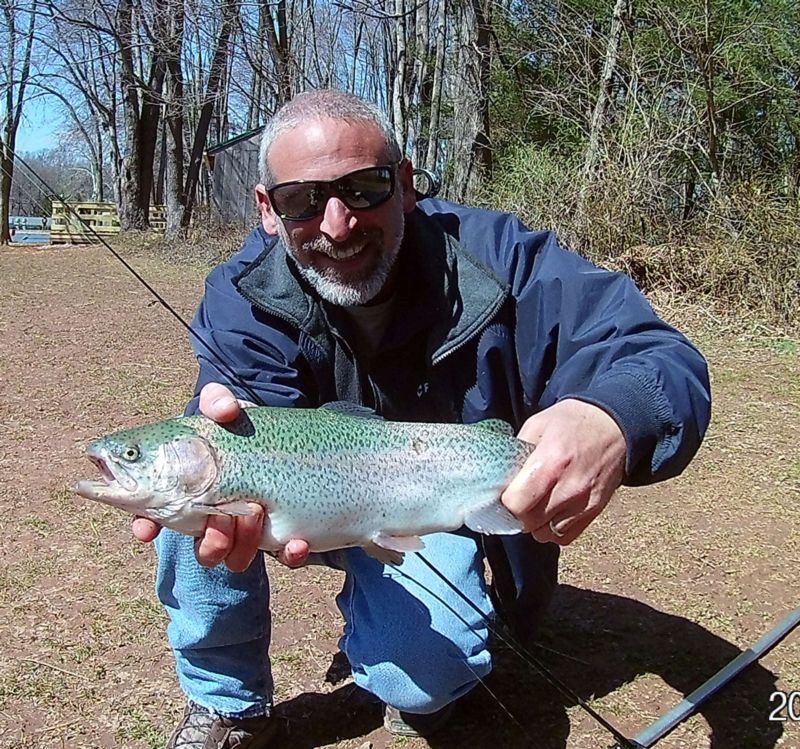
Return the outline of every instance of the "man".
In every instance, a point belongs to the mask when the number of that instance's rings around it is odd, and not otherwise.
[[[600,270],[559,246],[552,233],[529,231],[513,217],[432,200],[416,202],[410,161],[403,159],[388,122],[374,106],[346,92],[324,91],[300,95],[278,112],[262,134],[262,178],[255,192],[263,221],[238,255],[212,272],[193,326],[208,347],[196,345],[200,368],[196,397],[188,407],[224,423],[239,414],[238,397],[281,406],[314,407],[333,400],[355,401],[392,420],[468,422],[502,417],[537,448],[501,498],[530,533],[497,539],[464,532],[427,535],[425,556],[488,617],[499,611],[522,639],[529,639],[555,585],[558,547],[574,540],[600,513],[620,483],[641,484],[676,476],[696,452],[708,423],[710,402],[705,361],[684,337],[661,321],[627,277]],[[181,683],[189,698],[188,710],[167,747],[271,747],[275,728],[268,652],[270,633],[268,580],[257,547],[264,513],[254,504],[251,518],[212,518],[200,542],[167,531],[160,534],[158,592],[172,619],[169,630]],[[491,669],[485,620],[410,553],[401,568],[415,583],[356,548],[319,555],[318,561],[346,571],[346,583],[337,601],[346,623],[340,646],[350,661],[355,682],[385,703],[385,728],[403,735],[428,734],[445,724],[453,703]],[[296,538],[277,556],[292,567],[308,559],[308,544]],[[139,518],[133,530],[142,541],[155,539],[158,527]],[[496,585],[488,591],[483,574],[484,554],[492,564]],[[228,382],[220,361],[235,369],[239,382]]]

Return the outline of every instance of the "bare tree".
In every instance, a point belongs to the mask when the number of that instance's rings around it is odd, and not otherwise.
[[[616,0],[613,11],[610,31],[608,39],[604,64],[599,84],[599,91],[591,122],[589,143],[584,160],[584,171],[588,176],[594,168],[597,161],[600,143],[600,137],[604,127],[611,97],[612,85],[618,62],[620,42],[625,26],[626,19],[629,13],[629,0]]]
[[[461,17],[454,94],[453,136],[450,155],[452,179],[448,191],[449,195],[460,201],[469,200],[476,194],[482,182],[491,177],[492,165],[492,152],[490,142],[489,97],[490,48],[491,28],[491,0],[464,0],[460,9]]]
[[[37,12],[37,0],[33,0],[28,9],[8,0],[0,0],[3,19],[2,38],[4,38],[6,51],[2,64],[3,79],[0,88],[0,124],[2,128],[0,139],[0,244],[8,244],[11,239],[9,224],[10,199],[14,168],[14,154],[18,129],[22,115],[27,86],[30,75],[35,23]],[[21,30],[18,25],[27,19],[27,30]]]
[[[162,88],[166,69],[162,50],[155,49],[147,62],[135,53],[142,48],[139,42],[140,28],[134,24],[134,0],[119,0],[116,10],[115,24],[112,32],[117,42],[120,61],[120,79],[125,130],[125,152],[122,162],[119,214],[121,228],[143,230],[149,228],[149,211],[150,197],[153,181],[153,168],[158,132]],[[148,70],[146,82],[143,74],[146,66]],[[162,12],[162,7],[155,6],[156,13]]]
[[[406,32],[405,0],[390,1],[396,16],[393,23],[395,34],[393,50],[394,56],[391,62],[393,71],[391,83],[392,101],[392,112],[396,138],[400,145],[401,151],[405,152],[407,140],[407,118],[408,104],[406,86],[406,76],[408,61],[407,55]]]
[[[167,0],[168,11],[160,22],[159,31],[163,36],[166,72],[165,113],[166,125],[163,131],[163,142],[162,151],[164,162],[163,172],[165,179],[166,228],[165,233],[168,238],[180,232],[186,202],[184,190],[184,109],[183,74],[181,65],[184,34],[184,9],[182,0]]]
[[[48,55],[48,62],[31,81],[38,89],[58,99],[91,154],[91,160],[97,183],[95,193],[97,201],[106,199],[105,163],[109,161],[111,168],[114,199],[118,200],[120,167],[122,147],[118,130],[118,84],[115,45],[111,37],[88,23],[80,25],[55,17],[47,24],[38,37],[39,43]],[[92,13],[82,16],[88,22],[92,17]]]
[[[435,172],[438,160],[438,150],[440,135],[440,120],[443,86],[446,45],[447,15],[447,0],[440,0],[437,15],[436,38],[436,46],[433,81],[432,87],[427,147],[424,164],[424,168]]]
[[[196,199],[196,192],[199,179],[203,153],[206,146],[206,140],[216,101],[221,94],[222,78],[228,56],[230,39],[238,20],[239,4],[232,0],[221,7],[222,23],[212,59],[200,114],[194,135],[184,191],[185,203],[181,224],[184,228],[189,226]]]

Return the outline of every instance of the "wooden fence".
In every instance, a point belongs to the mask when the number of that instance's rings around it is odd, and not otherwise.
[[[95,242],[95,233],[103,238],[119,233],[120,227],[116,205],[112,203],[92,202],[70,203],[69,208],[63,203],[54,201],[52,209],[52,223],[50,238],[51,244],[87,244]],[[150,206],[149,219],[151,228],[157,232],[164,232],[166,224],[165,206]],[[74,215],[73,211],[78,214],[79,218]],[[87,225],[94,231],[89,231]]]

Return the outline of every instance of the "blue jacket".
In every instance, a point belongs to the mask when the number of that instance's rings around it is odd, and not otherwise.
[[[342,310],[323,301],[301,280],[281,244],[258,227],[248,238],[241,252],[208,275],[205,295],[192,326],[200,369],[196,392],[209,381],[227,382],[241,397],[271,405],[312,407],[340,399],[368,405],[389,419],[464,422],[499,416],[518,429],[530,415],[565,398],[578,398],[600,406],[615,418],[627,440],[626,483],[643,485],[679,474],[696,452],[710,419],[710,395],[706,361],[684,336],[659,319],[629,277],[602,270],[561,247],[551,232],[531,232],[512,216],[426,199],[406,220],[397,294],[391,320],[376,355],[369,361],[356,357],[350,342],[357,340]],[[556,586],[559,548],[554,544],[539,544],[528,535],[478,537],[493,572],[491,593],[498,613],[525,643],[531,640]],[[187,410],[197,410],[197,394]],[[222,361],[237,375],[229,377]]]
[[[349,341],[355,340],[347,318],[335,307],[319,299],[299,277],[280,243],[259,228],[250,235],[240,253],[208,275],[205,294],[192,326],[200,341],[193,342],[200,364],[197,392],[208,381],[226,382],[243,398],[253,399],[254,392],[264,404],[312,407],[333,400],[349,400],[369,406],[390,419],[471,422],[490,417],[501,417],[519,429],[528,416],[568,397],[594,403],[613,415],[627,441],[626,484],[644,484],[678,475],[697,451],[710,419],[710,394],[706,361],[684,336],[661,320],[627,276],[602,270],[560,246],[552,232],[531,232],[513,216],[427,199],[407,218],[395,312],[377,355],[368,363],[356,359]],[[250,388],[249,394],[220,367],[223,359]],[[188,411],[197,408],[196,396]]]

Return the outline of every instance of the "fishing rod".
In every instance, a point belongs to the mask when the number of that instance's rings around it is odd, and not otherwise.
[[[800,606],[764,635],[753,645],[730,662],[689,695],[678,705],[636,736],[634,746],[648,749],[674,729],[678,725],[696,712],[702,704],[714,695],[747,667],[760,659],[778,644],[800,624]],[[628,749],[624,744],[617,744],[609,749]]]

